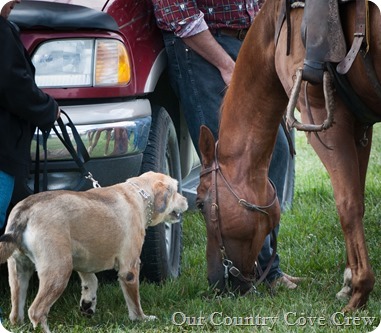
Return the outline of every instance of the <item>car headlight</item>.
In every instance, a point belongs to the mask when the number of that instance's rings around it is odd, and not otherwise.
[[[40,45],[31,58],[36,69],[36,82],[39,87],[44,88],[79,87],[126,85],[130,80],[131,71],[129,58],[126,50],[124,46],[120,41],[111,39],[66,39],[46,42]]]

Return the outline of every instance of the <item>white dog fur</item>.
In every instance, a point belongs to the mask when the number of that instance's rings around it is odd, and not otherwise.
[[[139,280],[140,256],[147,227],[156,225],[161,222],[177,222],[180,214],[188,209],[186,198],[177,193],[177,181],[168,176],[158,173],[148,172],[140,176],[132,178],[123,183],[108,187],[92,189],[84,192],[64,191],[50,191],[32,195],[16,205],[10,214],[5,234],[0,237],[0,264],[8,260],[9,279],[12,307],[10,318],[12,324],[23,321],[25,304],[29,280],[36,269],[40,281],[38,293],[27,313],[35,329],[40,324],[44,332],[50,332],[47,322],[47,318],[50,308],[60,296],[66,287],[73,269],[78,272],[82,283],[82,296],[80,302],[81,310],[89,315],[95,312],[98,282],[94,273],[115,268],[118,272],[119,281],[127,304],[130,319],[154,319],[154,316],[145,316],[140,304]]]

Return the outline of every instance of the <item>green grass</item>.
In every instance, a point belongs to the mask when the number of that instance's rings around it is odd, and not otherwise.
[[[335,294],[340,290],[345,260],[344,242],[334,203],[328,175],[302,134],[297,133],[296,181],[295,198],[293,208],[282,216],[278,247],[281,259],[281,267],[285,272],[307,278],[296,290],[291,291],[281,287],[272,298],[263,285],[260,289],[261,295],[251,295],[240,298],[217,298],[207,285],[205,252],[206,234],[203,218],[198,212],[187,212],[184,217],[184,246],[182,275],[178,278],[160,285],[142,283],[140,288],[142,307],[146,314],[155,314],[159,319],[154,322],[133,322],[129,320],[122,293],[117,283],[101,283],[98,294],[97,312],[91,319],[79,315],[80,284],[75,274],[64,294],[52,308],[49,317],[50,328],[55,332],[222,332],[343,332],[371,332],[380,322],[381,298],[380,228],[381,214],[379,199],[381,195],[380,175],[381,171],[381,127],[377,126],[367,180],[365,227],[372,267],[376,275],[376,284],[365,309],[343,317],[338,313],[345,304],[335,299]],[[6,318],[10,310],[10,298],[6,278],[3,273],[0,280],[0,305]],[[11,327],[5,317],[3,325],[13,332],[30,332],[33,328],[27,319],[23,326]],[[36,292],[37,281],[33,282],[28,301],[29,306]],[[365,317],[374,317],[373,324],[364,324]],[[237,325],[243,320],[252,317],[245,322],[252,325]],[[275,319],[275,324],[271,326],[270,317]],[[259,316],[263,321],[254,322]],[[333,316],[337,320],[336,325],[332,320]],[[226,326],[220,323],[225,320]]]

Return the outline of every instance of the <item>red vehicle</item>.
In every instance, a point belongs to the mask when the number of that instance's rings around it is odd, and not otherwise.
[[[20,28],[22,41],[30,54],[36,69],[36,83],[56,99],[74,122],[92,158],[86,166],[103,187],[120,182],[149,170],[166,173],[179,180],[180,188],[191,200],[198,177],[198,172],[190,172],[199,164],[177,101],[170,87],[166,74],[166,55],[160,32],[156,26],[149,2],[144,0],[72,0],[30,1],[24,0],[13,9],[9,19]],[[182,229],[181,222],[173,225],[165,224],[148,229],[142,255],[142,276],[152,281],[158,281],[177,276],[180,268]],[[48,178],[49,190],[66,189],[79,191],[91,188],[91,183],[83,178],[68,152],[53,133],[48,140]],[[13,204],[33,193],[34,177],[33,172],[25,182],[17,182],[13,200]]]

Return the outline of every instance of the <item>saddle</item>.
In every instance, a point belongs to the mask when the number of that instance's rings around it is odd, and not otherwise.
[[[372,85],[379,99],[381,99],[381,85],[375,73],[372,61],[368,55],[369,41],[368,2],[367,0],[305,0],[303,19],[301,28],[303,41],[306,48],[306,55],[304,62],[302,73],[302,79],[313,84],[322,82],[324,71],[328,70],[334,80],[334,84],[337,91],[349,108],[362,123],[371,125],[381,120],[380,116],[369,109],[353,91],[349,83],[345,74],[349,71],[358,53],[364,64],[368,78]],[[339,7],[341,4],[350,1],[356,1],[355,33],[351,47],[346,54],[347,49],[340,20]]]
[[[303,19],[301,28],[302,38],[306,51],[306,57],[304,61],[303,72],[303,80],[313,83],[322,83],[323,79],[323,74],[326,69],[326,63],[338,63],[336,70],[340,74],[344,75],[348,72],[361,47],[368,48],[368,44],[364,38],[366,38],[367,30],[368,5],[367,0],[356,0],[356,24],[354,38],[352,45],[348,53],[340,19],[339,10],[339,3],[349,1],[329,0],[305,0]]]
[[[323,82],[323,75],[326,68],[326,63],[329,62],[337,63],[344,59],[346,52],[346,44],[340,19],[338,0],[305,0],[304,12],[301,29],[302,38],[306,51],[306,55],[303,66],[302,79],[313,84]]]
[[[368,79],[379,99],[381,100],[381,84],[376,76],[372,60],[368,53],[369,43],[368,0],[284,0],[276,27],[275,39],[277,44],[280,30],[285,20],[287,27],[287,56],[290,52],[290,42],[291,36],[290,13],[291,8],[304,8],[301,30],[302,40],[306,50],[306,55],[304,60],[303,67],[300,71],[300,80],[313,84],[324,83],[324,73],[328,71],[333,80],[336,90],[359,121],[368,125],[381,121],[380,116],[374,113],[362,103],[360,98],[354,92],[345,75],[349,70],[358,54],[363,62]],[[356,1],[355,26],[355,31],[352,44],[348,52],[340,19],[339,6],[352,1]],[[298,129],[310,131],[311,126],[297,126]],[[321,126],[313,126],[311,131],[320,130]],[[293,103],[289,104],[288,110],[292,109]]]

